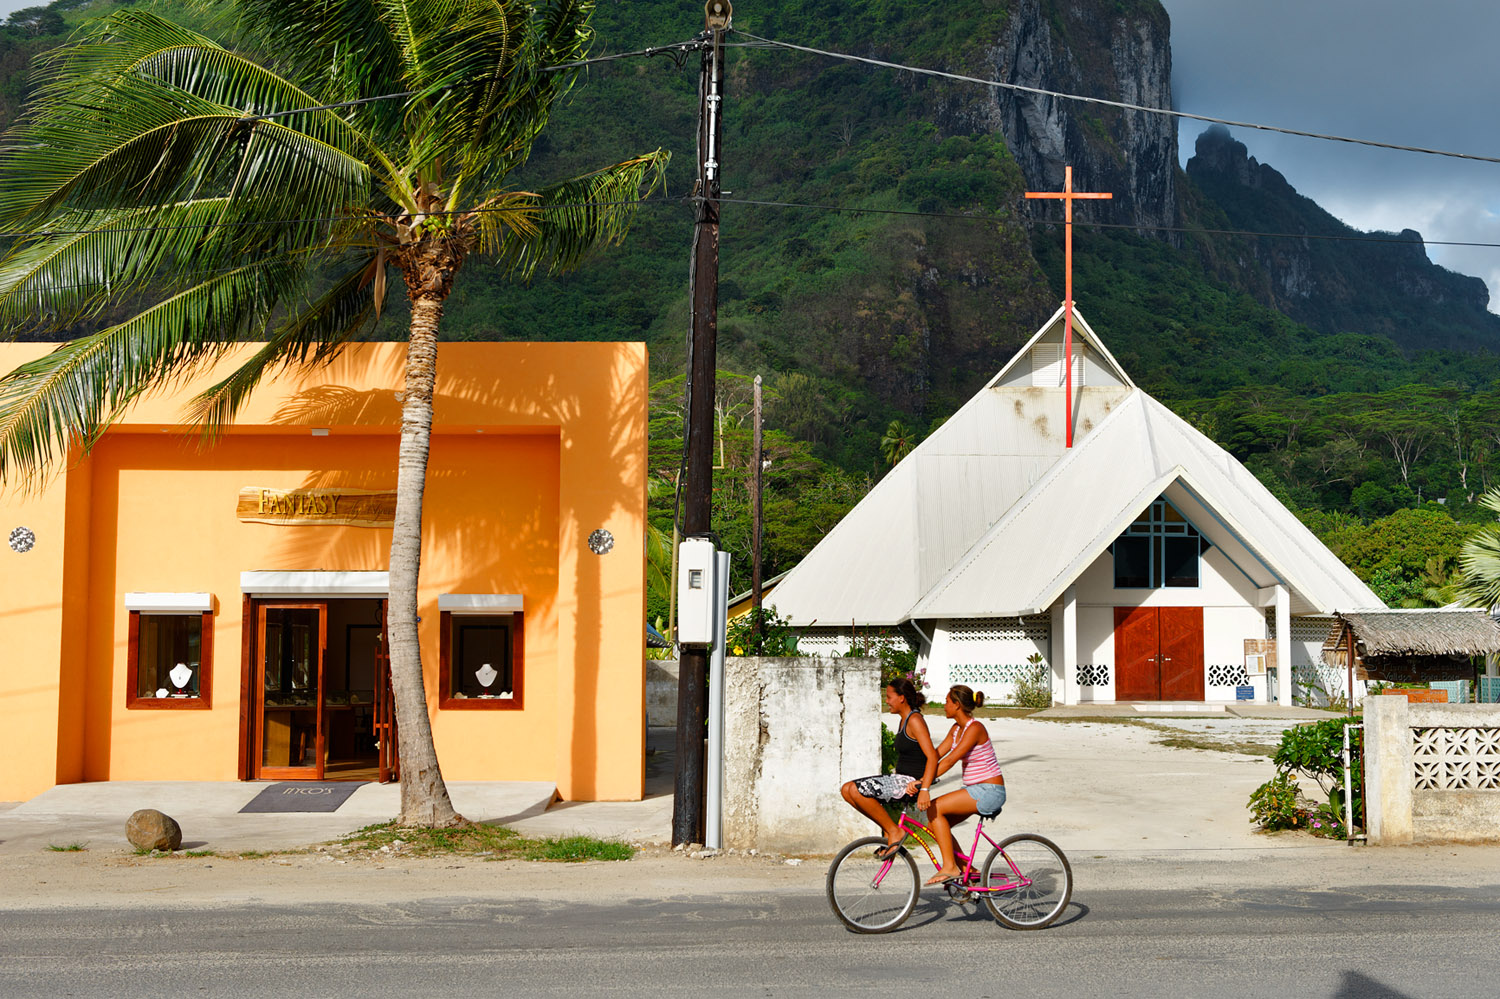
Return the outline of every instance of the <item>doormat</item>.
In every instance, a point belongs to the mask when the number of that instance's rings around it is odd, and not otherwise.
[[[240,813],[329,812],[336,811],[354,791],[367,782],[353,781],[325,782],[310,782],[297,781],[275,783],[266,787],[253,799],[240,809]]]

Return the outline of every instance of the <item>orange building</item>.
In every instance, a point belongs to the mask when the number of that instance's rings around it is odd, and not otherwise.
[[[58,783],[107,780],[368,779],[390,774],[389,700],[385,693],[384,623],[390,515],[395,490],[403,352],[400,344],[353,345],[331,367],[268,379],[226,433],[210,447],[183,433],[183,404],[255,348],[249,344],[197,381],[140,401],[89,450],[32,492],[0,491],[0,656],[0,800],[26,799]],[[644,779],[645,460],[648,375],[643,344],[475,344],[442,345],[425,498],[419,614],[426,688],[439,760],[448,779],[554,781],[565,800],[639,799]],[[2,344],[0,372],[48,351],[44,344]]]

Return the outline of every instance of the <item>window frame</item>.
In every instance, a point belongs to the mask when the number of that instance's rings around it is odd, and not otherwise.
[[[1201,590],[1203,583],[1203,559],[1211,544],[1199,529],[1168,500],[1163,495],[1152,502],[1142,514],[1133,520],[1109,548],[1112,558],[1112,586],[1114,590]],[[1148,551],[1147,586],[1120,586],[1119,543],[1125,539],[1146,541]],[[1195,541],[1197,550],[1194,556],[1196,574],[1194,583],[1169,583],[1167,573],[1166,545],[1168,540]],[[1169,509],[1177,519],[1173,520],[1166,515]]]
[[[446,710],[523,710],[525,669],[524,654],[525,621],[523,609],[517,607],[512,610],[488,609],[469,609],[462,611],[440,610],[439,677],[439,694],[438,709]],[[454,643],[453,632],[455,620],[495,619],[506,618],[510,626],[511,660],[513,695],[508,698],[454,697],[452,691]]]
[[[126,710],[144,709],[155,710],[206,710],[212,708],[213,642],[213,610],[196,611],[146,610],[130,609],[129,614],[127,646],[126,681]],[[200,640],[197,697],[142,697],[137,694],[140,669],[140,635],[142,614],[165,617],[200,618]]]

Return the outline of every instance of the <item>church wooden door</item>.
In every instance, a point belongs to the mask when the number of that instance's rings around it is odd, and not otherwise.
[[[1204,696],[1203,635],[1202,609],[1195,607],[1116,607],[1115,612],[1115,639],[1116,699],[1120,701],[1153,700],[1202,700]]]

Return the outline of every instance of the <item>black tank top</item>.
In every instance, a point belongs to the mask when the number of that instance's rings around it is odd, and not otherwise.
[[[895,746],[898,754],[895,773],[915,778],[920,780],[925,773],[927,758],[919,743],[906,734],[910,718],[918,712],[912,710],[904,719],[895,738]]]

